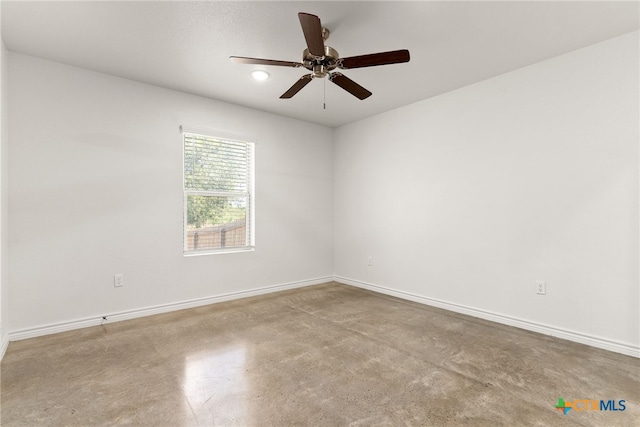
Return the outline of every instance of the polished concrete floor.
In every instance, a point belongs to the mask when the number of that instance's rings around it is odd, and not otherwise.
[[[271,426],[309,425],[314,426],[461,426],[640,426],[640,359],[625,356],[468,317],[333,283],[133,320],[11,343],[1,365],[1,420],[3,426],[102,426],[123,425],[146,426],[199,426],[222,425]],[[554,407],[559,399],[625,400],[626,411],[570,411],[565,415]]]

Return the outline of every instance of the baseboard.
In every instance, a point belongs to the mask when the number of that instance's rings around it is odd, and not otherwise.
[[[0,361],[4,355],[10,342],[110,323],[218,303],[227,301],[320,284],[335,281],[343,284],[361,288],[415,302],[527,330],[576,342],[598,348],[640,358],[640,347],[546,325],[474,308],[422,296],[340,276],[330,276],[258,288],[214,296],[114,313],[106,315],[106,321],[99,316],[46,325],[10,332],[0,340]]]
[[[2,360],[5,354],[8,347],[9,342],[9,338],[7,334],[3,334],[0,341],[0,361]]]
[[[108,320],[103,319],[101,315],[93,317],[46,325],[10,332],[3,343],[4,350],[10,341],[15,341],[79,329],[94,326],[170,312],[244,298],[325,283],[333,281],[333,277],[329,276],[299,281],[286,283],[219,295],[167,304],[108,314],[104,317]]]
[[[640,358],[640,347],[614,341],[598,337],[580,333],[548,325],[541,324],[496,313],[426,297],[373,284],[340,276],[334,276],[333,280],[339,283],[361,288],[431,306],[483,319],[510,326],[564,339],[602,349],[635,357]]]

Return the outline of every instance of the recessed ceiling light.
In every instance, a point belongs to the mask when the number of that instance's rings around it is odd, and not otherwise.
[[[260,70],[256,70],[251,73],[253,78],[260,81],[268,79],[270,75],[266,71]]]

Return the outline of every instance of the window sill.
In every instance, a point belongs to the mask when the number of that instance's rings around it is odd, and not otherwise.
[[[251,252],[255,252],[255,247],[243,247],[241,248],[236,248],[220,250],[221,249],[215,250],[214,249],[210,250],[184,251],[183,252],[183,257],[190,257],[208,255],[216,255],[236,253]]]

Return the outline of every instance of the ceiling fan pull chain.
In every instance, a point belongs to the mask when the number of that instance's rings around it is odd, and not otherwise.
[[[323,109],[327,110],[326,109],[326,79],[323,79]]]

